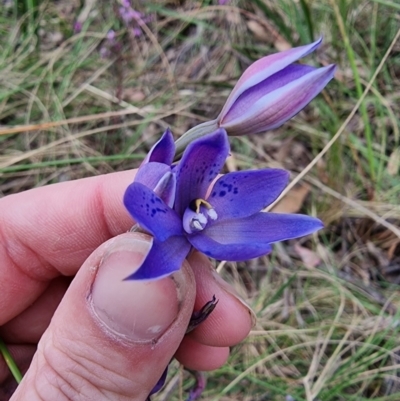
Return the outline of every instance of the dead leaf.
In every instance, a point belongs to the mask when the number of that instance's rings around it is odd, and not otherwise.
[[[393,176],[397,174],[399,170],[400,164],[400,147],[398,147],[391,153],[387,166],[387,170],[389,175]]]
[[[290,50],[292,47],[290,43],[282,37],[280,35],[274,43],[275,48],[279,51],[283,51]]]
[[[256,39],[267,42],[270,40],[270,35],[263,25],[258,22],[254,20],[250,20],[247,24],[249,29],[254,35]]]
[[[301,184],[292,189],[287,195],[272,208],[271,212],[278,213],[294,213],[298,212],[301,208],[303,204],[306,197],[310,191],[310,186],[307,184]]]
[[[305,266],[306,267],[312,269],[316,267],[321,261],[321,259],[315,252],[296,243],[294,246],[294,248],[296,252],[303,262]]]
[[[126,88],[125,90],[124,88],[122,95],[122,99],[128,102],[133,102],[131,103],[139,102],[143,101],[146,97],[146,96],[143,91],[133,88]]]
[[[229,156],[228,156],[226,160],[226,165],[229,172],[233,172],[237,171],[237,167],[236,160],[233,154]]]

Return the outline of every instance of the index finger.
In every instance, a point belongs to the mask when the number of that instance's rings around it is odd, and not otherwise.
[[[33,302],[44,290],[52,279],[60,275],[74,275],[92,251],[105,241],[128,230],[133,224],[133,220],[125,209],[122,200],[125,189],[134,179],[135,171],[126,171],[47,186],[0,198],[0,326],[15,316]]]

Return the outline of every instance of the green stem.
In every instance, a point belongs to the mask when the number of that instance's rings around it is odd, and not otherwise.
[[[0,337],[0,351],[9,369],[13,375],[18,384],[20,383],[22,379],[22,375],[19,369],[11,355],[6,345],[2,339]]]
[[[176,142],[176,156],[179,156],[188,145],[193,141],[201,137],[213,132],[218,129],[218,120],[211,120],[213,121],[208,121],[192,128],[180,137]]]

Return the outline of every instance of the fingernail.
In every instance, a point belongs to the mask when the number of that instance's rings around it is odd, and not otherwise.
[[[257,322],[257,318],[255,313],[249,305],[245,302],[234,288],[228,283],[224,280],[222,278],[215,270],[213,266],[212,269],[212,275],[214,279],[221,288],[227,293],[232,296],[244,306],[248,311],[251,320],[252,326],[253,329]]]
[[[151,237],[135,233],[123,235],[114,239],[106,250],[103,258],[100,263],[92,288],[91,298],[93,311],[102,324],[115,334],[136,342],[148,342],[159,338],[177,318],[179,311],[179,307],[185,284],[182,275],[178,271],[175,276],[153,281],[133,281],[124,279],[135,271],[141,264],[151,247]]]

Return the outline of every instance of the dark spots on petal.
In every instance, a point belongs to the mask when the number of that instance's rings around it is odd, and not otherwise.
[[[226,195],[226,191],[220,191],[219,193],[219,197],[224,197]]]
[[[158,214],[156,213],[161,213],[165,214],[167,213],[167,209],[163,208],[160,208],[156,207],[157,208],[152,208],[151,211],[150,216],[152,217],[154,217]]]
[[[212,195],[211,196],[211,197],[215,197],[216,195],[216,191],[213,191]]]
[[[235,187],[233,190],[233,192],[234,194],[238,194],[238,187]]]

